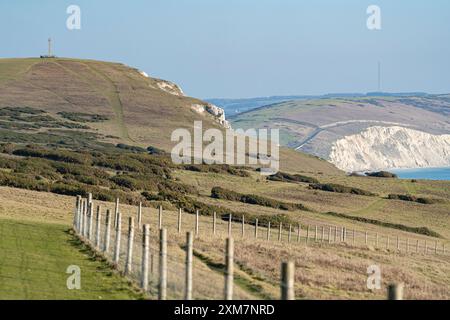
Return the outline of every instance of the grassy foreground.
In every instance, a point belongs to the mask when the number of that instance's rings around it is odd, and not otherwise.
[[[133,290],[124,279],[114,272],[104,263],[95,259],[86,252],[69,232],[67,225],[36,222],[21,220],[0,218],[0,299],[39,299],[138,299],[142,296]],[[78,265],[81,270],[81,289],[68,290],[66,283],[70,274],[65,273],[69,265]]]

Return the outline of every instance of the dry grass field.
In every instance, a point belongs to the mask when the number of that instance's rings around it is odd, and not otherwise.
[[[332,243],[310,240],[307,245],[303,234],[298,244],[295,235],[291,243],[287,243],[287,234],[285,230],[282,241],[278,243],[275,229],[270,241],[266,240],[265,228],[260,227],[258,239],[254,239],[252,226],[246,226],[246,236],[242,239],[240,223],[233,223],[232,230],[235,240],[235,260],[236,266],[235,295],[236,299],[279,299],[280,265],[282,261],[293,260],[296,266],[295,281],[296,297],[300,299],[381,299],[385,298],[386,285],[392,282],[405,282],[405,299],[449,299],[450,275],[450,255],[446,254],[434,254],[431,244],[427,255],[422,252],[414,253],[414,247],[408,252],[396,250],[394,245],[388,250],[381,245],[377,249],[374,244],[367,245],[347,243]],[[224,220],[217,223],[217,235],[212,235],[212,224],[211,217],[200,217],[200,234],[194,241],[194,298],[220,298],[223,290],[223,276],[219,269],[224,262],[224,240],[227,234],[227,224]],[[74,198],[46,193],[1,187],[0,192],[2,200],[0,211],[0,217],[21,220],[65,224],[69,227],[72,221]],[[182,234],[177,234],[177,212],[163,211],[163,227],[168,228],[169,248],[169,298],[182,299],[183,284],[184,256],[185,231],[194,231],[195,216],[183,213]],[[152,208],[143,208],[143,223],[149,223],[151,227],[151,241],[154,254],[157,255],[157,210]],[[382,290],[368,290],[366,286],[367,276],[367,268],[371,265],[379,265],[382,276]],[[127,216],[136,216],[136,206],[121,205],[125,230]],[[115,204],[95,201],[102,206],[103,210],[107,208],[113,210]],[[140,245],[138,232],[135,254],[138,262]],[[379,232],[391,232],[382,228],[374,228]],[[311,223],[320,221],[311,219]],[[349,228],[354,225],[347,223]]]
[[[0,59],[0,220],[7,224],[17,224],[21,233],[26,233],[30,226],[42,227],[39,234],[52,231],[55,239],[67,239],[68,234],[60,234],[71,227],[75,200],[71,195],[92,193],[96,204],[113,210],[113,203],[98,201],[120,199],[125,233],[128,216],[136,216],[138,202],[144,203],[144,223],[151,224],[152,260],[152,288],[147,298],[155,298],[158,235],[156,206],[164,205],[163,226],[168,228],[171,263],[169,267],[169,298],[182,299],[183,281],[185,232],[194,228],[196,209],[200,209],[200,233],[194,244],[195,256],[194,297],[198,299],[222,298],[223,294],[223,251],[228,230],[227,215],[233,212],[232,234],[235,239],[235,299],[279,299],[280,263],[286,260],[294,260],[296,265],[296,297],[305,299],[380,299],[385,297],[386,285],[392,282],[405,282],[405,297],[413,299],[448,299],[450,290],[450,182],[349,176],[322,159],[289,149],[280,148],[280,171],[307,176],[293,182],[270,180],[251,167],[210,166],[204,165],[192,166],[174,165],[168,153],[174,145],[169,138],[175,128],[192,128],[195,120],[203,120],[203,129],[219,126],[210,114],[193,112],[192,105],[205,103],[197,99],[171,94],[158,88],[159,80],[142,76],[137,70],[121,64],[88,60],[58,59]],[[371,264],[381,267],[383,289],[370,291],[366,288],[367,269]],[[182,233],[177,232],[177,207],[184,208]],[[212,211],[218,211],[217,234],[212,234]],[[211,190],[218,187],[224,190],[224,197],[212,197]],[[241,215],[245,217],[246,236],[242,236]],[[125,298],[141,297],[133,291],[125,292]],[[136,241],[136,264],[140,257],[140,243]],[[258,237],[254,237],[255,218],[259,220]],[[273,224],[268,242],[267,238],[269,220]],[[281,241],[278,241],[277,229],[281,221]],[[21,247],[29,253],[33,250],[28,245]],[[339,239],[345,229],[346,241]],[[296,240],[300,225],[300,239]],[[142,236],[138,230],[137,239]]]

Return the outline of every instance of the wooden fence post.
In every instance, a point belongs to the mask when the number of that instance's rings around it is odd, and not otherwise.
[[[409,250],[409,238],[407,238],[406,243],[406,251],[408,254]]]
[[[142,202],[139,202],[137,216],[137,220],[138,230],[142,230]]]
[[[436,240],[435,241],[435,251],[434,249],[435,253],[436,254],[437,254],[437,250],[438,244]]]
[[[77,232],[78,225],[77,221],[78,222],[79,205],[79,203],[81,196],[77,195],[75,199],[75,207],[73,221],[73,229]]]
[[[81,196],[80,197],[78,211],[77,215],[76,228],[77,234],[80,235],[81,229],[82,210],[83,204]]]
[[[88,228],[88,232],[87,237],[90,243],[91,242],[92,244],[92,238],[93,234],[92,232],[94,216],[93,209],[93,203],[91,202],[89,206],[89,211]]]
[[[150,229],[150,225],[146,223],[143,227],[142,247],[141,264],[141,288],[146,292],[148,289],[148,273],[149,251],[149,245]]]
[[[225,265],[226,265],[225,277],[224,298],[226,300],[232,300],[233,296],[233,280],[234,264],[233,259],[234,261],[234,242],[233,238],[230,237],[226,239]]]
[[[298,223],[297,238],[297,242],[300,242],[301,234],[301,227],[300,223]]]
[[[99,251],[100,249],[100,245],[101,227],[101,206],[99,205],[97,206],[96,217],[96,223],[95,242],[95,246]]]
[[[81,225],[82,217],[83,203],[83,199],[81,198],[79,206],[80,206],[79,209],[78,217],[77,222],[77,234],[80,235],[81,235]]]
[[[114,257],[113,261],[116,266],[118,266],[119,261],[120,257],[121,233],[121,214],[119,211],[117,215],[116,226],[116,233],[115,244]]]
[[[127,275],[131,274],[132,270],[133,249],[134,243],[134,217],[129,217],[128,238],[128,242],[126,259],[125,270],[125,274]]]
[[[403,300],[403,294],[404,284],[402,283],[398,284],[390,284],[388,287],[388,300]]]
[[[86,203],[85,199],[81,199],[81,204],[80,221],[80,230],[79,235],[82,237],[84,237],[84,217],[86,213],[85,209]]]
[[[396,242],[397,250],[400,250],[399,236],[396,237]]]
[[[425,240],[425,242],[424,253],[427,254],[428,252],[427,240]]]
[[[160,231],[162,228],[162,205],[160,205],[158,209],[158,227]]]
[[[287,262],[283,262],[281,268],[281,300],[294,300],[295,298],[294,287],[294,263],[291,261]]]
[[[316,242],[318,238],[318,227],[319,226],[315,225],[315,230],[314,241]]]
[[[242,215],[242,219],[241,223],[242,221],[241,228],[241,233],[243,239],[245,236],[245,215]]]
[[[307,229],[306,240],[306,244],[307,244],[309,240],[310,227],[308,224]]]
[[[110,234],[111,220],[111,216],[110,211],[108,208],[106,212],[105,222],[106,226],[105,227],[104,241],[103,246],[103,252],[108,253],[110,244]]]
[[[365,231],[365,245],[369,244],[368,243],[368,233],[369,232]]]
[[[117,224],[119,209],[119,199],[117,196],[115,204],[114,219],[114,228],[117,228]]]
[[[160,229],[160,236],[159,259],[159,285],[158,296],[159,300],[166,300],[167,294],[167,229]]]
[[[199,210],[196,210],[195,223],[195,236],[198,237],[199,235]]]
[[[337,240],[337,226],[334,226],[334,241],[336,244]]]
[[[254,235],[257,240],[258,236],[258,218],[257,220],[256,218],[255,223]]]
[[[193,237],[191,232],[187,232],[186,237],[186,261],[185,288],[185,300],[191,300],[192,298],[192,283],[193,285],[192,278],[193,256]]]
[[[270,220],[268,223],[267,230],[267,241],[270,241],[271,225]]]
[[[86,199],[85,201],[84,224],[84,238],[87,238],[88,234],[89,226],[89,205]]]
[[[321,226],[321,234],[322,232],[321,238],[321,242],[324,242],[325,232],[324,226]]]
[[[292,228],[291,224],[289,224],[289,228],[288,239],[288,243],[292,242],[291,241],[291,236]]]
[[[280,221],[279,228],[278,237],[278,241],[281,241],[282,239],[282,224]]]
[[[330,245],[331,241],[331,226],[328,226],[328,242]]]
[[[417,238],[416,243],[416,253],[418,253],[419,249],[419,241]]]
[[[182,210],[183,209],[179,208],[178,214],[177,229],[179,235],[181,232],[182,216]]]
[[[389,250],[390,240],[389,234],[388,236],[387,234],[386,245],[386,249]]]
[[[213,212],[213,235],[216,235],[216,212]]]
[[[228,237],[231,237],[232,235],[232,215],[230,212],[229,216],[228,227]]]

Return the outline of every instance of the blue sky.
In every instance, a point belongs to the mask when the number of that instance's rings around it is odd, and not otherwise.
[[[293,94],[315,94],[335,92],[364,92],[377,90],[377,60],[382,62],[382,90],[387,91],[424,91],[432,93],[450,92],[450,0],[369,0],[341,0],[134,0],[125,1],[87,0],[18,0],[12,1],[0,0],[0,57],[22,57],[37,56],[45,52],[49,35],[54,39],[57,56],[84,58],[121,62],[141,69],[153,76],[170,80],[180,84],[188,95],[204,98],[217,97],[244,97]],[[374,32],[366,28],[366,9],[372,3],[381,7],[382,29]],[[66,9],[71,3],[81,7],[81,30],[69,31],[66,27]]]

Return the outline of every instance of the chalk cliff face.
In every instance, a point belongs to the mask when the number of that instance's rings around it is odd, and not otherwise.
[[[373,126],[357,134],[346,136],[334,142],[331,148],[331,152],[328,159],[339,168],[348,172],[355,171],[374,170],[394,168],[446,167],[450,165],[450,134],[436,135],[403,127],[395,126],[385,127],[377,126]]]
[[[225,113],[224,109],[221,108],[209,103],[205,103],[207,104],[194,104],[190,107],[198,113],[202,114],[202,113],[206,112],[213,116],[216,121],[226,128],[231,128],[231,126],[229,122],[225,119]]]
[[[225,128],[231,128],[230,124],[225,118],[225,110],[213,104],[209,103],[205,103],[203,104],[192,104],[191,107],[193,110],[200,114],[208,114],[213,117],[216,122],[220,124]],[[155,89],[159,89],[168,93],[176,96],[180,96],[184,97],[185,95],[181,87],[174,83],[163,79],[150,78],[148,74],[143,71],[138,71],[142,76],[150,80],[149,86]]]

